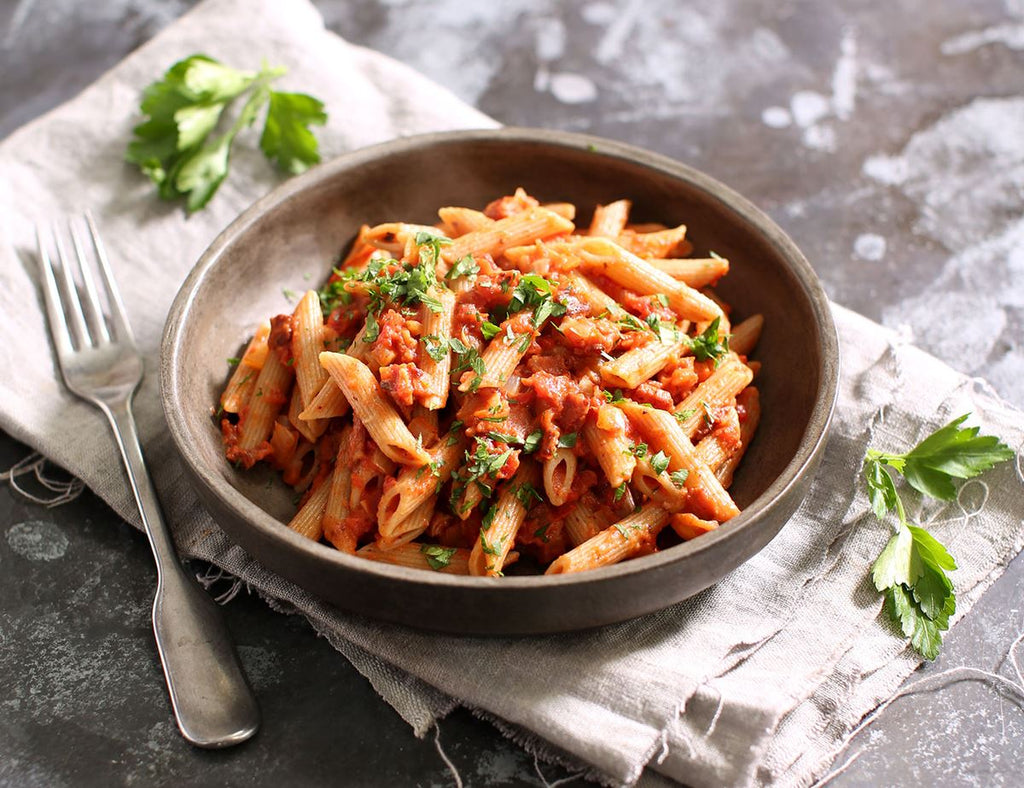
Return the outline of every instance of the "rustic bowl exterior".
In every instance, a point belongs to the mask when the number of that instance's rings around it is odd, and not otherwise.
[[[608,624],[661,609],[707,588],[763,548],[782,528],[806,494],[821,457],[837,391],[839,363],[837,337],[826,297],[808,262],[781,229],[745,199],[709,177],[673,160],[616,142],[563,132],[509,128],[422,135],[352,152],[290,180],[248,209],[213,242],[182,286],[167,322],[162,349],[162,398],[167,421],[186,470],[205,506],[227,534],[269,569],[345,610],[407,625],[461,634],[518,634],[558,632]],[[351,241],[360,225],[399,219],[432,224],[441,205],[480,206],[518,186],[546,201],[575,202],[587,222],[592,205],[626,197],[639,221],[686,222],[697,257],[714,250],[734,263],[719,289],[739,318],[761,312],[767,322],[756,356],[765,366],[758,379],[763,411],[760,428],[730,490],[744,512],[712,533],[655,554],[594,571],[567,575],[493,578],[459,577],[380,564],[349,556],[298,535],[284,526],[293,510],[289,491],[268,471],[241,473],[226,462],[211,409],[226,381],[226,358],[235,356],[260,319],[292,309],[281,290],[303,291],[324,282],[339,251]]]

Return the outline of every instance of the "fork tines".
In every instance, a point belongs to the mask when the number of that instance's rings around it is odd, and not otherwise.
[[[91,216],[87,211],[83,217],[91,240],[93,264],[91,264],[76,223],[69,219],[67,225],[74,256],[70,255],[56,222],[52,226],[52,248],[56,250],[56,260],[49,254],[42,229],[37,225],[36,232],[41,272],[51,330],[59,354],[92,347],[100,347],[115,342],[135,344],[101,239]],[[94,269],[98,269],[104,285],[102,294],[97,290]]]

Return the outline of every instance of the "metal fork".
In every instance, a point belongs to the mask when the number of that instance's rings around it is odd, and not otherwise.
[[[260,720],[259,709],[232,644],[221,610],[180,564],[155,491],[146,468],[131,407],[131,399],[143,376],[143,360],[138,350],[98,232],[90,214],[84,214],[108,303],[106,318],[82,242],[72,222],[67,222],[82,285],[76,286],[69,255],[55,225],[53,233],[59,268],[56,273],[38,227],[37,237],[41,274],[51,334],[65,385],[74,393],[104,411],[114,432],[157,566],[157,586],[152,615],[153,626],[173,709],[181,734],[192,744],[207,748],[227,747],[245,741],[257,731]]]

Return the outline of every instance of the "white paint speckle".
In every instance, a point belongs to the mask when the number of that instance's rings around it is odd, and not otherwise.
[[[982,47],[992,44],[1001,44],[1014,51],[1024,50],[1024,25],[1007,23],[979,30],[967,32],[942,42],[941,49],[942,54],[949,56],[965,54]]]
[[[872,261],[879,261],[885,256],[887,244],[885,238],[877,234],[871,233],[865,233],[860,235],[855,239],[853,247],[855,256],[863,260]]]
[[[920,207],[916,229],[956,252],[1004,233],[1020,216],[1019,208],[1024,190],[1024,97],[977,99],[945,115],[932,125],[915,133],[897,156],[872,156],[863,165],[864,174],[884,184],[897,186]]]
[[[835,151],[837,146],[837,140],[835,131],[833,127],[829,125],[816,124],[811,126],[805,130],[802,136],[802,140],[805,146],[811,149],[829,152]]]
[[[551,74],[550,83],[551,93],[560,101],[567,104],[578,104],[594,101],[597,97],[597,89],[594,83],[586,76],[579,74],[567,72]]]
[[[68,539],[54,523],[40,521],[27,521],[13,525],[7,532],[7,540],[12,550],[26,559],[34,561],[49,561],[58,559],[64,556],[68,547]]]
[[[566,42],[566,32],[564,24],[558,18],[544,18],[536,25],[535,50],[538,59],[543,62],[548,62],[556,60],[564,54]]]
[[[583,19],[588,23],[594,25],[606,25],[610,23],[618,16],[618,12],[612,4],[601,2],[596,2],[584,6],[581,11]]]
[[[915,340],[920,346],[947,361],[955,367],[969,374],[987,366],[987,359],[1006,326],[1007,320],[1005,312],[991,295],[963,292],[944,293],[928,290],[918,297],[888,308],[883,313],[883,323],[893,326],[906,322],[914,327]]]
[[[788,127],[792,124],[793,120],[792,116],[788,109],[778,106],[772,106],[765,109],[762,113],[762,122],[767,126],[773,128],[784,128]]]
[[[791,97],[790,108],[793,119],[800,128],[808,128],[829,114],[830,106],[829,100],[819,93],[812,91],[799,91]]]
[[[906,162],[897,157],[893,157],[882,155],[876,155],[867,158],[862,166],[862,172],[867,176],[886,185],[897,185],[904,182],[908,176],[908,169]]]
[[[634,27],[643,8],[643,0],[629,0],[628,4],[620,11],[616,13],[596,47],[594,53],[595,58],[601,63],[609,64],[623,53],[626,42]]]
[[[844,31],[840,46],[840,56],[836,63],[832,80],[832,109],[838,119],[845,121],[851,117],[855,107],[857,87],[857,46],[855,34],[851,28]]]

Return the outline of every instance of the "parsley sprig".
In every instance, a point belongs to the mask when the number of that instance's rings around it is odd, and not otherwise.
[[[195,54],[176,63],[158,80],[145,89],[139,109],[147,118],[135,128],[126,155],[127,162],[136,164],[157,186],[159,197],[169,200],[186,197],[186,211],[193,213],[206,205],[227,176],[232,145],[241,131],[254,124],[263,109],[267,109],[259,146],[267,158],[288,174],[299,174],[320,160],[317,141],[309,127],[323,124],[328,120],[323,103],[310,95],[271,90],[270,84],[287,72],[283,67],[265,67],[257,72],[237,70],[204,55]],[[233,123],[219,134],[227,106],[245,96],[245,101]]]
[[[956,608],[955,589],[946,572],[957,569],[955,561],[944,546],[924,528],[909,523],[892,475],[894,470],[912,487],[924,495],[941,500],[954,500],[957,492],[952,479],[970,479],[1013,457],[1013,451],[996,437],[978,435],[979,427],[961,428],[969,414],[964,414],[930,435],[905,454],[893,454],[869,448],[865,456],[864,469],[869,499],[876,517],[883,521],[890,511],[896,511],[898,522],[895,532],[872,566],[872,580],[877,590],[885,594],[885,609],[917,651],[928,660],[934,659],[940,650],[942,637]]]
[[[701,361],[714,359],[716,367],[729,350],[729,335],[725,334],[720,335],[719,329],[720,323],[720,318],[716,317],[702,333],[695,337],[691,338],[691,349],[696,360]]]
[[[548,318],[563,316],[566,312],[566,306],[554,298],[551,283],[541,276],[536,274],[525,274],[520,279],[513,291],[506,313],[510,315],[526,309],[532,309],[531,325],[535,328],[540,329]]]

